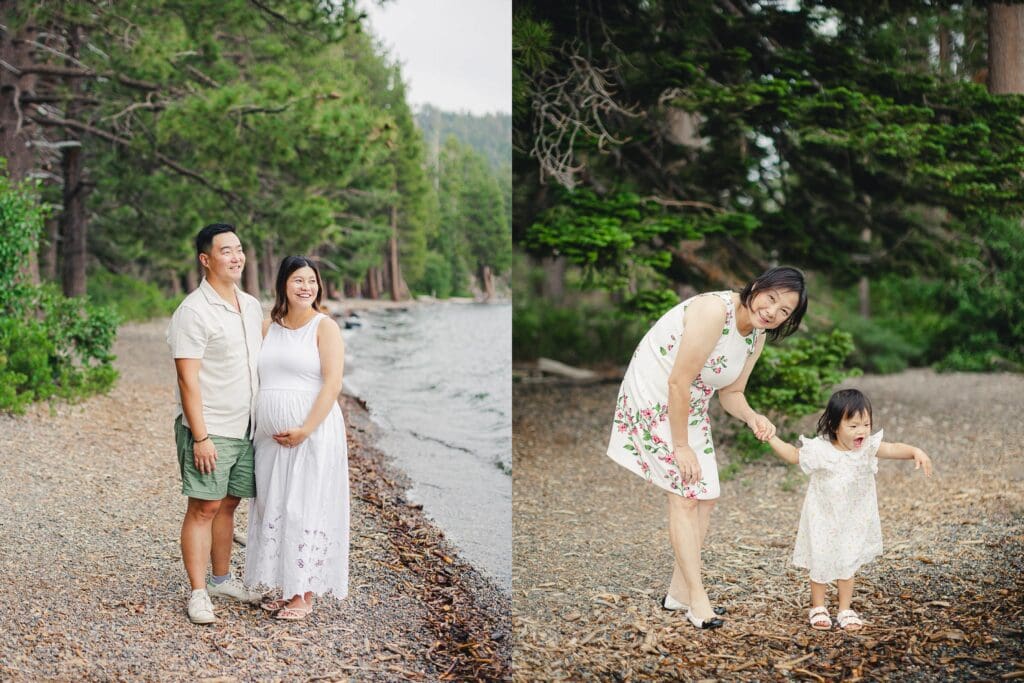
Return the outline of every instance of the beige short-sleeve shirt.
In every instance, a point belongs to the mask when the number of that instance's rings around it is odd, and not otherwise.
[[[175,311],[167,331],[167,340],[174,358],[201,359],[199,377],[203,414],[208,433],[233,438],[244,438],[253,415],[258,387],[257,361],[262,339],[262,308],[258,300],[235,287],[240,312],[223,299],[204,278],[197,289],[188,295]],[[178,414],[183,414],[180,392],[176,381],[175,392]],[[189,427],[187,417],[182,416],[184,424]]]

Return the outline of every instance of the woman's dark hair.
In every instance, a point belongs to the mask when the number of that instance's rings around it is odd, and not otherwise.
[[[836,434],[841,422],[844,418],[866,412],[870,422],[872,418],[872,408],[869,400],[861,391],[854,389],[836,391],[830,398],[826,408],[817,425],[817,434],[827,437],[831,441],[836,440]]]
[[[310,267],[314,272],[318,288],[312,307],[314,311],[322,312],[321,301],[323,293],[323,285],[319,269],[312,260],[304,256],[287,256],[282,259],[277,274],[275,288],[275,303],[271,311],[271,320],[278,323],[288,314],[288,305],[286,291],[288,278],[297,270],[304,267]]]
[[[808,304],[805,280],[802,272],[798,269],[786,266],[781,266],[770,269],[748,284],[740,293],[740,300],[742,305],[747,306],[757,293],[763,290],[775,289],[795,292],[798,296],[798,302],[786,320],[779,327],[766,331],[767,339],[771,341],[786,337],[796,332],[807,309]]]
[[[216,235],[228,232],[237,233],[234,226],[226,223],[215,223],[206,226],[200,230],[195,239],[195,246],[197,255],[201,253],[209,253]]]

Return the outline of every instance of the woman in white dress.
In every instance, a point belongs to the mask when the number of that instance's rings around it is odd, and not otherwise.
[[[768,419],[751,408],[742,392],[767,338],[773,340],[796,332],[808,304],[803,273],[793,268],[779,266],[764,273],[738,293],[727,291],[698,295],[681,303],[662,316],[640,341],[621,385],[607,454],[617,463],[668,492],[669,532],[675,560],[671,582],[662,603],[665,609],[682,611],[696,628],[717,628],[724,622],[714,616],[725,611],[712,608],[701,580],[701,550],[709,525],[710,513],[720,493],[708,408],[717,389],[722,408],[747,424],[757,437],[766,441],[776,430]]]
[[[337,400],[342,384],[344,345],[339,326],[319,309],[323,288],[317,265],[304,256],[289,256],[282,260],[276,279],[276,299],[269,321],[264,322],[264,338],[259,357],[260,386],[257,401],[254,433],[256,497],[250,507],[244,583],[281,589],[282,598],[265,601],[262,606],[281,620],[300,620],[312,613],[314,596],[329,594],[340,600],[348,593],[349,491],[345,426]]]
[[[906,444],[884,442],[882,429],[872,435],[872,409],[869,399],[855,388],[834,392],[818,422],[816,438],[801,437],[802,444],[799,449],[774,437],[768,441],[775,453],[791,464],[797,464],[810,476],[793,555],[793,565],[808,569],[811,589],[811,606],[808,617],[811,628],[827,631],[833,625],[825,603],[828,583],[837,582],[838,603],[837,622],[845,630],[858,630],[864,623],[851,606],[854,590],[854,574],[864,564],[882,553],[882,538],[877,503],[875,480],[879,458],[915,460],[915,469],[923,469],[925,476],[931,476],[932,464],[928,455],[920,449]]]

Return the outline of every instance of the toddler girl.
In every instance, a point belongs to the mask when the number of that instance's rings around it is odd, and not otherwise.
[[[877,458],[915,460],[915,469],[923,468],[925,476],[931,476],[931,459],[920,449],[909,445],[882,441],[883,431],[871,435],[872,411],[867,397],[858,390],[848,389],[834,393],[817,425],[817,437],[810,439],[801,436],[802,444],[799,449],[773,436],[768,442],[777,455],[791,464],[798,464],[810,477],[793,556],[793,564],[809,570],[811,589],[810,625],[815,629],[828,630],[832,624],[825,602],[827,584],[835,580],[838,586],[838,605],[837,622],[841,628],[852,630],[860,629],[863,622],[851,607],[854,574],[858,568],[881,554],[882,544],[874,476],[878,469]]]

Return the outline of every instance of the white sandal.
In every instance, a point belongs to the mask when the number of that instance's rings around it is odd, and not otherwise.
[[[840,611],[837,615],[837,622],[841,628],[851,630],[851,631],[858,630],[863,627],[864,623],[856,612],[851,609]]]
[[[808,617],[811,627],[817,630],[830,630],[832,626],[832,621],[827,608],[823,606],[817,606],[810,609]]]

